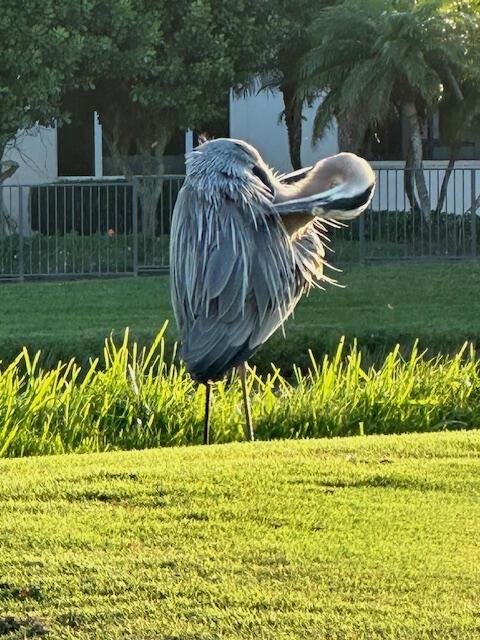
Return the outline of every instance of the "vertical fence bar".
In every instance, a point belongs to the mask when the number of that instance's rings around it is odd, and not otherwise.
[[[88,272],[91,273],[94,271],[94,259],[95,243],[96,233],[94,232],[93,215],[93,188],[91,184],[89,187],[89,252],[89,261]]]
[[[67,210],[68,186],[66,185],[63,190],[63,241],[63,267],[62,272],[64,275],[67,271],[67,238],[66,234],[67,224]]]
[[[100,276],[102,271],[101,264],[101,242],[102,236],[101,213],[101,188],[100,184],[96,184],[97,202],[97,271]]]
[[[124,259],[123,270],[126,274],[129,271],[128,266],[128,233],[127,210],[127,192],[128,186],[123,184],[123,226],[124,248]]]
[[[81,274],[84,275],[85,273],[85,253],[84,240],[85,236],[84,221],[84,191],[85,187],[82,185],[80,188],[80,224],[81,246]]]
[[[138,276],[138,187],[137,178],[134,177],[132,181],[132,224],[133,246],[133,272],[134,276]]]
[[[76,267],[75,254],[76,250],[75,241],[75,192],[76,186],[72,184],[71,203],[70,227],[67,238],[68,237],[70,238],[71,254],[71,272],[76,274]],[[68,270],[68,263],[67,265],[67,272]]]
[[[476,257],[477,253],[477,227],[476,204],[476,170],[471,168],[471,235],[471,256],[472,258]]]
[[[0,275],[5,275],[4,258],[5,246],[6,228],[7,218],[2,215],[2,219],[0,223]],[[11,188],[0,185],[0,210],[4,205],[4,194],[6,193],[6,189],[11,192]],[[10,205],[9,212],[12,210]],[[10,199],[11,201],[11,194]]]
[[[359,218],[359,260],[361,265],[365,265],[365,214],[362,214]]]
[[[46,186],[46,237],[45,241],[46,245],[46,272],[48,276],[50,273],[50,246],[49,242],[50,238],[50,186]],[[40,226],[40,218],[39,220],[39,228]]]
[[[118,262],[119,257],[118,252],[118,187],[116,183],[114,186],[114,225],[113,227],[114,233],[113,237],[114,241],[114,247],[113,247],[115,255],[114,264],[115,273],[119,273]]]
[[[19,186],[19,191],[18,195],[19,199],[19,235],[19,277],[22,282],[25,278],[24,259],[24,228],[23,195],[23,190],[22,186]]]
[[[38,275],[43,275],[44,271],[44,253],[43,244],[44,228],[41,223],[43,210],[42,204],[43,198],[39,196],[45,192],[49,187],[44,188],[38,187],[37,190],[37,202],[38,206],[37,219],[37,238],[38,256]],[[33,224],[31,218],[30,221],[30,231],[33,232]],[[33,208],[33,192],[31,195],[31,204]],[[32,209],[30,212],[30,218],[32,213]],[[33,234],[31,240],[33,244]]]

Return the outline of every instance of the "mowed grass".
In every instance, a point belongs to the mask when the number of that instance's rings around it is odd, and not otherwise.
[[[476,341],[480,336],[480,263],[448,263],[438,264],[403,264],[360,267],[348,266],[336,277],[345,288],[326,286],[326,291],[314,291],[300,303],[293,319],[286,324],[286,339],[279,333],[261,350],[255,361],[264,371],[272,360],[288,374],[292,362],[304,366],[308,364],[308,347],[312,349],[317,358],[326,352],[334,353],[342,334],[351,342],[356,336],[362,349],[375,360],[381,359],[398,341],[407,351],[418,337],[422,347],[429,347],[432,353],[454,351],[466,340]],[[31,352],[41,348],[48,364],[74,356],[85,363],[89,357],[102,353],[104,338],[112,332],[119,336],[128,325],[133,336],[145,344],[150,343],[166,319],[172,320],[168,276],[146,278],[55,283],[29,283],[1,286],[0,291],[0,360],[12,360],[25,344]],[[173,321],[167,333],[171,344],[177,338]]]
[[[216,640],[252,638],[279,640],[475,640],[480,637],[480,545],[480,432],[470,432],[227,445],[0,461],[0,628],[12,628],[8,640],[47,633],[49,640]]]

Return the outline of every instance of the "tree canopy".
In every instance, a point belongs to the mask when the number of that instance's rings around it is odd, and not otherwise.
[[[402,113],[408,123],[412,162],[417,168],[421,162],[420,119],[443,100],[450,105],[463,101],[462,112],[469,109],[475,93],[467,88],[477,87],[480,66],[479,3],[463,0],[349,0],[344,2],[303,0],[293,4],[284,0],[177,0],[97,0],[56,2],[52,0],[31,0],[27,3],[3,0],[0,16],[0,40],[2,44],[2,66],[0,72],[0,153],[19,129],[68,120],[68,113],[77,105],[99,112],[108,149],[127,172],[126,158],[134,152],[146,160],[144,171],[156,171],[169,139],[178,128],[200,128],[225,113],[230,88],[248,85],[255,76],[261,73],[265,87],[279,89],[283,95],[292,162],[295,167],[301,164],[300,152],[303,104],[315,96],[325,96],[315,119],[315,136],[320,137],[334,116],[339,120],[342,147],[361,151],[368,132],[372,132],[393,113]]]
[[[0,15],[0,40],[2,47],[0,74],[0,158],[2,157],[6,144],[15,138],[18,129],[28,129],[37,123],[48,125],[61,115],[61,101],[64,88],[75,84],[74,69],[79,59],[83,44],[83,36],[78,32],[69,31],[67,16],[61,5],[53,0],[32,0],[20,4],[15,0],[2,0]]]
[[[133,148],[153,165],[149,170],[155,170],[155,161],[162,156],[169,139],[177,128],[200,128],[206,122],[226,112],[227,97],[231,87],[246,80],[270,53],[268,33],[273,14],[270,3],[259,3],[253,0],[179,0],[173,3],[168,0],[125,0],[113,3],[108,0],[91,0],[84,8],[82,23],[86,34],[81,63],[78,72],[88,90],[74,93],[73,100],[81,100],[99,113],[106,141],[112,154],[119,159],[126,158]]]

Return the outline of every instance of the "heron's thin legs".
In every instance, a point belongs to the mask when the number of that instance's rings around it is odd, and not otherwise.
[[[238,369],[240,376],[242,388],[243,399],[245,411],[245,433],[246,439],[250,441],[254,441],[254,434],[252,422],[250,402],[246,382],[246,372],[247,364],[246,362],[238,367]]]
[[[204,435],[203,444],[209,444],[210,438],[210,419],[211,397],[211,383],[206,381],[205,386],[205,403],[204,426]]]

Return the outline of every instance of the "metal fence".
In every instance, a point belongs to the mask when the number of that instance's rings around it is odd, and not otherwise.
[[[422,211],[417,191],[413,183],[413,173],[404,169],[391,168],[378,168],[376,189],[371,205],[364,215],[340,230],[332,233],[332,246],[336,255],[335,259],[340,262],[401,260],[472,259],[480,256],[480,236],[477,232],[478,216],[480,212],[480,171],[480,167],[454,169],[447,174],[445,167],[424,169],[423,173],[428,194],[429,206]]]
[[[169,264],[168,248],[171,217],[176,198],[184,176],[138,177],[132,181],[66,182],[41,185],[0,185],[0,280],[12,280],[30,278],[135,275],[142,273],[167,271]],[[425,169],[424,174],[430,201],[430,208],[422,213],[409,173],[402,169],[378,168],[376,192],[369,210],[357,220],[340,229],[331,230],[334,263],[383,260],[475,258],[480,255],[480,234],[476,231],[480,210],[480,168],[454,169],[446,182],[444,168]]]
[[[176,197],[183,182],[184,176],[164,176],[154,179],[138,178],[133,181],[69,182],[40,185],[0,186],[0,280],[38,278],[136,275],[140,273],[168,270],[169,262],[168,252],[170,221]]]

